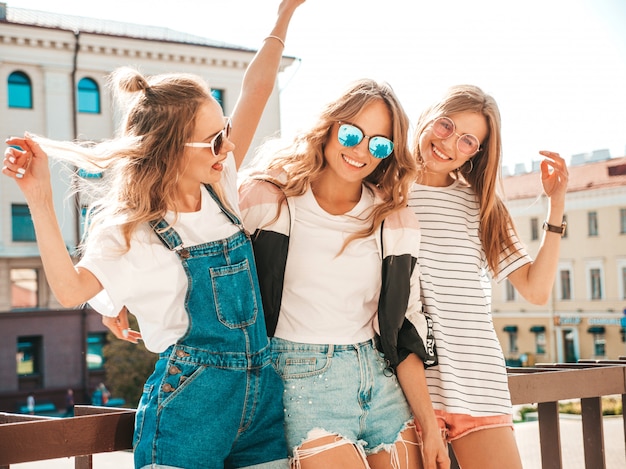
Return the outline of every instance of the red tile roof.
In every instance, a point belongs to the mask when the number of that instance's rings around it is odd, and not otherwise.
[[[568,192],[573,192],[618,186],[626,186],[626,157],[614,158],[598,162],[593,162],[568,167],[569,175]],[[539,171],[525,174],[509,176],[502,179],[506,200],[511,200],[536,197],[542,193],[541,178]]]

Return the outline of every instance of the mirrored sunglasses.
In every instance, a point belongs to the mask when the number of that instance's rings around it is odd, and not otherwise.
[[[339,121],[338,140],[340,144],[346,147],[353,147],[359,144],[364,139],[368,139],[368,149],[372,156],[379,159],[383,159],[389,156],[393,151],[394,145],[391,140],[383,136],[366,136],[362,130],[355,125],[341,122]]]
[[[200,148],[210,148],[213,154],[216,159],[221,152],[224,141],[225,138],[229,138],[231,133],[232,127],[231,119],[226,117],[226,122],[225,127],[208,142],[190,142],[183,144],[187,147]]]
[[[443,116],[434,120],[432,124],[432,130],[435,136],[442,139],[448,138],[454,134],[458,137],[456,144],[458,151],[467,156],[472,156],[480,150],[480,143],[477,137],[471,134],[467,134],[459,135],[456,131],[455,123],[448,117]]]

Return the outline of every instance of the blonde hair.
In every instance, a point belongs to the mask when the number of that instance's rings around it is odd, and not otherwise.
[[[367,105],[376,101],[382,101],[389,110],[392,126],[393,153],[382,161],[377,167],[363,182],[375,187],[382,201],[369,212],[368,219],[369,223],[368,227],[347,239],[346,244],[354,239],[371,235],[390,213],[406,206],[410,187],[416,176],[417,165],[408,148],[408,136],[409,120],[392,88],[386,83],[380,83],[370,79],[362,79],[353,82],[341,96],[324,107],[312,128],[297,135],[293,141],[278,148],[275,141],[266,142],[260,149],[256,158],[252,165],[253,170],[263,170],[282,169],[286,174],[285,182],[273,179],[274,183],[282,189],[283,197],[298,196],[304,194],[310,186],[321,174],[327,166],[324,157],[324,148],[332,130],[333,125],[339,121],[349,122]],[[278,214],[283,204],[279,203]]]
[[[141,224],[163,218],[168,210],[176,206],[178,176],[183,170],[183,157],[184,143],[191,139],[195,126],[195,120],[200,106],[213,98],[207,83],[199,77],[191,74],[163,74],[146,78],[136,70],[124,66],[114,71],[109,78],[109,83],[120,105],[126,109],[122,119],[118,138],[96,144],[79,144],[37,139],[47,151],[55,152],[53,156],[89,171],[104,171],[101,184],[88,184],[81,182],[80,187],[93,202],[88,212],[89,231],[107,219],[121,220],[121,230],[129,250],[131,236]]]
[[[492,271],[496,273],[500,256],[503,250],[509,250],[513,248],[509,229],[515,230],[511,217],[500,196],[502,186],[501,169],[502,150],[501,129],[501,116],[495,99],[476,86],[470,85],[458,85],[449,88],[443,99],[423,112],[418,122],[413,143],[413,151],[417,161],[422,161],[419,143],[421,135],[436,118],[443,115],[448,116],[456,113],[471,112],[481,114],[486,119],[488,130],[487,136],[481,144],[479,152],[454,173],[452,177],[462,177],[473,189],[478,197],[480,209],[480,235],[482,247],[485,252],[488,264]]]

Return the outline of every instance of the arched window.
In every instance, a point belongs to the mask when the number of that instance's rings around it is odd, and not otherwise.
[[[100,94],[98,84],[93,79],[85,77],[80,80],[77,85],[77,111],[81,113],[100,113]]]
[[[17,71],[10,74],[8,78],[8,106],[11,108],[23,108],[32,109],[32,87],[30,78],[23,72]]]

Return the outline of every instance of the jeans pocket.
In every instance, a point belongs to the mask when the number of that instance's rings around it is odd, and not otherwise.
[[[313,377],[321,374],[329,368],[331,363],[331,358],[325,354],[321,353],[305,352],[275,352],[273,355],[273,363],[279,375],[285,380]]]
[[[209,269],[215,301],[215,307],[219,321],[230,329],[242,328],[254,324],[258,313],[258,307],[256,294],[257,290],[248,260],[246,259],[239,263],[220,267],[214,267]]]
[[[167,374],[164,378],[160,389],[161,395],[159,406],[161,408],[168,406],[175,398],[180,396],[202,373],[206,368],[206,366],[196,364],[183,361],[173,361],[168,366]]]

